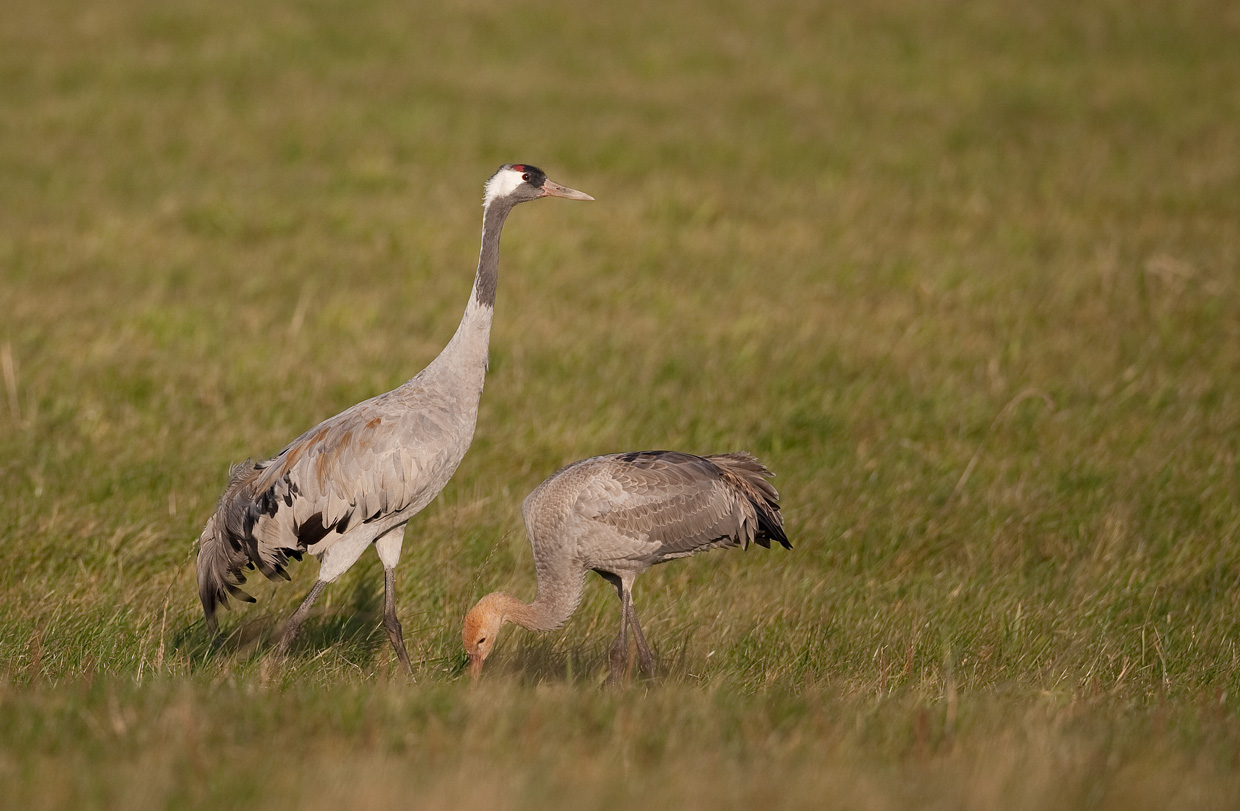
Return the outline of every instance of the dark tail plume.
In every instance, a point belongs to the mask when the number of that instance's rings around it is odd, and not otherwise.
[[[749,453],[739,452],[705,457],[722,471],[725,479],[743,493],[753,507],[756,514],[757,528],[752,539],[765,548],[770,548],[771,541],[776,541],[787,549],[793,548],[784,531],[782,515],[778,501],[780,495],[768,480],[775,475]]]
[[[254,602],[254,598],[238,587],[246,580],[243,569],[253,566],[244,548],[244,539],[248,533],[247,518],[250,491],[258,471],[252,463],[247,462],[233,467],[229,485],[221,498],[216,511],[207,522],[199,540],[197,563],[197,577],[199,592],[207,625],[213,634],[219,632],[215,613],[220,606],[228,607],[228,596],[247,602]]]

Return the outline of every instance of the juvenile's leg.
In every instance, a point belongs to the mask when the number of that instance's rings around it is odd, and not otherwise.
[[[618,684],[622,676],[627,669],[629,658],[629,650],[627,633],[628,623],[628,590],[620,577],[610,572],[598,572],[601,576],[615,587],[621,604],[619,633],[609,649],[609,671],[608,684],[614,686]]]
[[[632,601],[630,592],[628,603],[628,614],[627,618],[632,627],[638,654],[639,666],[646,676],[655,676],[655,660],[648,646],[638,620]]]

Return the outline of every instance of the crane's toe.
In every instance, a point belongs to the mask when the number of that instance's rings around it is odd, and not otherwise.
[[[614,687],[621,683],[627,673],[629,662],[629,649],[627,635],[620,633],[613,642],[609,650],[609,668],[608,685]]]
[[[643,646],[639,645],[638,650],[638,664],[641,671],[646,677],[654,677],[656,674],[656,663],[654,658],[649,649]]]
[[[411,680],[415,680],[410,659],[403,640],[403,630],[398,618],[393,614],[385,618],[385,627],[397,656]]]

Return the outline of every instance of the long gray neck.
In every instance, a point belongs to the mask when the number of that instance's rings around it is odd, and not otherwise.
[[[453,376],[474,381],[481,392],[481,378],[486,370],[490,328],[492,323],[498,278],[499,247],[502,229],[513,204],[497,201],[484,208],[482,244],[473,289],[460,324],[452,339],[431,365],[438,372],[449,368]]]
[[[497,202],[487,206],[484,210],[483,233],[479,261],[473,291],[473,300],[482,305],[493,308],[495,300],[498,280],[498,267],[500,240],[502,229],[508,215],[513,208],[510,204]]]

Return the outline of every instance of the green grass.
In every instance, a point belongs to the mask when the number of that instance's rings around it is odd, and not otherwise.
[[[1229,808],[1240,803],[1240,56],[1240,17],[1229,2],[757,3],[522,4],[127,2],[88,5],[55,1],[10,9],[0,33],[0,805],[17,808],[484,807]],[[309,425],[413,375],[447,342],[464,306],[477,252],[482,181],[503,161],[531,161],[598,202],[523,206],[506,228],[491,366],[473,448],[445,493],[411,524],[399,573],[400,609],[419,682],[403,680],[381,627],[382,575],[372,555],[328,590],[283,670],[269,666],[269,642],[312,582],[314,562],[293,566],[294,584],[253,584],[260,603],[223,616],[226,643],[210,647],[193,587],[193,544],[235,461],[269,455]],[[666,674],[615,693],[600,687],[618,608],[601,580],[562,632],[508,632],[478,689],[462,679],[459,622],[474,598],[499,587],[532,598],[535,580],[518,508],[525,494],[561,464],[598,453],[646,448],[754,452],[776,472],[794,551],[716,553],[651,571],[638,582],[636,602]]]

